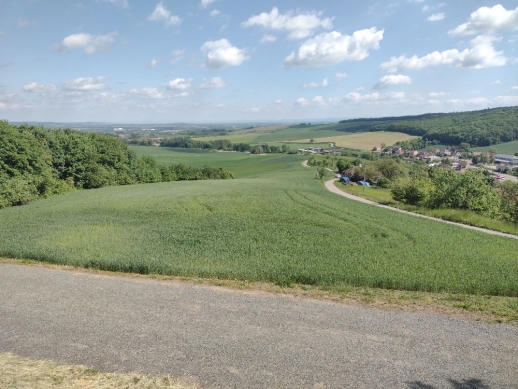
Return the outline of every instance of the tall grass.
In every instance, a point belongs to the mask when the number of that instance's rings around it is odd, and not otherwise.
[[[169,274],[272,282],[282,285],[300,283],[321,286],[355,285],[396,289],[518,296],[518,241],[484,234],[432,221],[399,214],[348,200],[327,192],[311,170],[302,168],[299,159],[284,155],[282,159],[262,160],[258,160],[253,177],[228,181],[177,182],[114,187],[78,192],[24,206],[0,210],[0,256],[34,259],[56,263],[127,272]]]

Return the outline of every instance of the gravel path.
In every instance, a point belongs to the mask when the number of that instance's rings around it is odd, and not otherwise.
[[[333,179],[325,182],[325,188],[334,193],[353,200],[372,205],[393,211],[407,214],[413,216],[424,218],[457,226],[489,234],[501,236],[510,238],[514,239],[518,239],[518,236],[491,230],[459,223],[448,221],[419,214],[380,204],[376,202],[357,196],[342,191],[333,184],[337,179]]]
[[[194,377],[208,388],[415,388],[518,388],[518,327],[506,325],[492,325],[433,314],[387,311],[358,306],[254,292],[243,292],[187,283],[139,278],[110,276],[0,263],[0,350],[38,359],[46,358],[65,363],[82,364],[108,371],[126,371]]]

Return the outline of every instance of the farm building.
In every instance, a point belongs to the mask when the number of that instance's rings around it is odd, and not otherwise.
[[[494,158],[495,158],[495,162],[500,163],[504,163],[512,165],[517,165],[518,163],[518,157],[516,156],[501,154],[496,154]]]

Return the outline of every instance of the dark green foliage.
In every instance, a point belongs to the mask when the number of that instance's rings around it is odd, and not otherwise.
[[[347,169],[349,169],[352,165],[350,161],[347,161],[341,158],[336,161],[336,163],[337,171],[340,173]]]
[[[288,145],[274,146],[266,144],[256,145],[253,146],[246,143],[233,143],[229,140],[224,139],[208,141],[196,140],[190,137],[175,137],[177,138],[163,139],[161,142],[161,147],[181,148],[198,149],[207,149],[225,151],[248,152],[252,154],[259,154],[286,153],[290,152],[290,148]]]
[[[450,169],[432,168],[428,170],[428,176],[420,176],[413,179],[401,178],[393,184],[392,196],[396,200],[407,204],[420,206],[428,208],[449,208],[470,210],[489,217],[495,217],[499,215],[501,210],[501,198],[496,190],[489,184],[486,176],[480,172],[471,170],[461,175]]]
[[[145,156],[140,158],[123,143],[114,137],[93,133],[85,133],[69,130],[47,130],[41,127],[23,125],[18,127],[12,126],[5,122],[0,122],[0,208],[12,205],[22,205],[34,199],[65,193],[73,189],[89,189],[115,185],[123,185],[137,183],[150,183],[163,181],[232,178],[232,174],[224,169],[217,169],[208,167],[196,168],[182,166],[172,167],[160,167],[153,158]]]
[[[400,146],[406,149],[419,149],[424,148],[430,144],[443,144],[458,145],[463,143],[464,148],[486,146],[518,140],[518,107],[506,107],[467,112],[441,113],[431,113],[422,115],[410,116],[354,119],[340,121],[339,123],[347,125],[351,128],[360,129],[364,131],[384,131],[399,132],[422,137],[419,141],[399,142]]]
[[[426,140],[446,144],[457,145],[462,143],[466,146],[486,146],[518,140],[518,107],[511,107],[507,108],[498,108],[478,111],[444,114],[433,116],[422,116],[407,120],[400,118],[395,122],[376,125],[369,131],[384,131],[401,132],[422,137]]]
[[[510,181],[504,181],[501,186],[502,207],[502,211],[504,219],[508,220],[514,223],[518,224],[518,184]]]

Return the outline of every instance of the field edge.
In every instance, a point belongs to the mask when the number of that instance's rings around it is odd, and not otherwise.
[[[286,286],[265,282],[249,282],[245,280],[178,276],[166,276],[158,274],[143,274],[108,271],[64,265],[58,265],[40,261],[26,259],[6,258],[0,258],[0,264],[10,264],[24,266],[35,266],[58,270],[110,276],[177,282],[186,282],[209,286],[227,288],[236,291],[249,291],[276,294],[305,299],[314,299],[347,304],[357,304],[379,309],[429,313],[459,317],[467,320],[480,321],[490,323],[502,323],[518,326],[518,298],[512,297],[483,295],[479,294],[475,295],[443,292],[439,293],[385,289],[364,286],[360,287],[353,286],[323,287],[301,284],[290,284]]]

